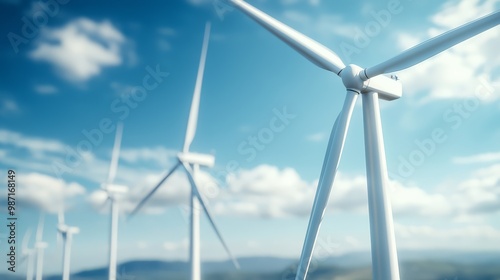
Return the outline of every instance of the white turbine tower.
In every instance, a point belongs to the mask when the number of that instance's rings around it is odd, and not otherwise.
[[[38,225],[36,233],[36,240],[35,244],[36,256],[36,280],[42,280],[43,274],[44,249],[47,248],[48,244],[47,243],[42,241],[43,237],[44,221],[44,214],[42,213],[39,217]]]
[[[210,30],[210,23],[206,23],[205,32],[200,62],[188,122],[183,149],[177,156],[178,160],[176,164],[163,178],[139,203],[135,209],[131,212],[130,216],[134,215],[180,165],[186,173],[191,186],[190,207],[190,254],[191,276],[191,280],[199,280],[201,275],[200,268],[200,240],[199,223],[200,205],[206,214],[211,225],[236,268],[240,268],[238,262],[232,255],[227,245],[218,229],[208,208],[205,199],[201,193],[196,180],[199,166],[213,167],[215,159],[213,155],[193,153],[188,150],[194,138],[196,130],[202,83],[207,53]]]
[[[465,40],[500,24],[500,12],[493,13],[449,31],[413,47],[386,61],[366,69],[353,65],[345,66],[340,58],[333,51],[278,21],[242,0],[226,0],[231,4],[260,24],[317,66],[334,73],[342,79],[347,91],[343,108],[336,120],[332,130],[325,157],[312,210],[296,277],[299,280],[305,279],[307,274],[317,236],[326,207],[342,152],[353,109],[358,96],[362,95],[369,210],[371,241],[373,279],[382,280],[399,280],[399,271],[394,233],[392,212],[387,187],[388,179],[379,105],[379,98],[390,101],[402,96],[402,85],[396,80],[380,74],[402,70],[415,65]]]
[[[62,275],[62,280],[70,280],[70,271],[71,249],[73,235],[79,233],[79,227],[72,227],[65,224],[64,213],[64,207],[61,208],[58,214],[58,223],[57,227],[58,233],[61,237],[63,242],[63,252]]]
[[[117,125],[115,138],[111,161],[108,176],[106,183],[102,186],[102,190],[106,193],[106,201],[110,201],[110,226],[109,249],[109,280],[116,280],[117,260],[117,247],[118,229],[119,207],[119,203],[117,200],[120,195],[127,193],[128,189],[124,186],[117,185],[113,184],[114,178],[115,178],[118,165],[121,141],[123,130],[123,123],[118,123]]]
[[[33,280],[34,264],[34,260],[36,252],[35,248],[29,248],[28,245],[29,241],[31,237],[31,230],[29,229],[25,234],[22,241],[22,254],[23,258],[22,261],[27,260],[27,264],[26,279],[29,280]]]

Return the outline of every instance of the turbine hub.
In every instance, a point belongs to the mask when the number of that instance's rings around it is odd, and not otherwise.
[[[363,69],[360,67],[356,65],[352,64],[350,64],[343,69],[340,74],[341,77],[344,85],[347,89],[356,91],[360,93],[364,88],[364,81],[360,78],[359,74]]]
[[[214,166],[215,158],[213,155],[203,154],[194,153],[190,152],[180,152],[182,153],[178,153],[177,158],[178,156],[179,161],[191,164],[196,164],[202,166],[208,167],[212,167]]]

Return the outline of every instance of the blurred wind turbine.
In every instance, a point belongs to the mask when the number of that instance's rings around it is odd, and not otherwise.
[[[296,276],[296,280],[301,280],[306,278],[314,247],[343,149],[353,109],[358,96],[362,93],[365,148],[371,239],[373,280],[399,280],[399,272],[391,206],[387,190],[388,178],[379,105],[379,98],[390,101],[402,97],[402,86],[395,76],[387,77],[380,74],[402,70],[415,65],[457,44],[498,25],[500,21],[500,12],[493,13],[449,31],[413,47],[386,61],[369,68],[364,69],[356,65],[345,65],[336,53],[326,47],[278,21],[242,0],[226,0],[290,46],[306,58],[323,69],[333,72],[341,78],[347,91],[344,105],[333,126],[320,177],[301,256]]]
[[[110,221],[109,255],[109,280],[116,280],[117,275],[116,271],[117,265],[117,249],[118,227],[119,204],[117,200],[119,196],[124,194],[128,191],[127,187],[113,184],[114,178],[115,178],[118,165],[121,141],[123,130],[123,123],[118,123],[117,125],[115,138],[111,161],[107,181],[101,188],[106,194],[107,198],[105,204],[108,200],[110,203],[110,210],[111,214]]]
[[[79,227],[71,227],[65,224],[64,213],[64,207],[61,208],[58,214],[58,223],[57,227],[58,233],[62,238],[63,244],[63,251],[62,280],[69,280],[70,276],[70,259],[72,240],[73,235],[79,233]]]
[[[36,280],[42,280],[43,274],[44,249],[47,248],[48,244],[47,243],[42,241],[43,236],[44,224],[44,215],[42,212],[39,217],[38,228],[37,226],[35,247],[36,251],[36,261],[37,259],[36,268]]]
[[[197,124],[201,90],[207,53],[210,30],[210,22],[205,25],[205,31],[201,57],[188,121],[183,150],[177,156],[178,160],[175,165],[163,178],[139,203],[129,216],[134,216],[145,203],[159,188],[174,171],[181,165],[186,173],[191,186],[190,207],[191,212],[190,219],[190,250],[191,280],[200,280],[200,247],[199,216],[200,205],[207,216],[211,225],[236,268],[239,268],[239,264],[232,254],[218,229],[208,208],[205,199],[202,195],[196,181],[197,174],[200,166],[213,167],[215,159],[213,155],[193,153],[188,150],[194,138]]]
[[[31,237],[31,231],[29,228],[28,230],[25,234],[22,241],[22,257],[21,261],[27,260],[27,266],[26,279],[29,280],[33,280],[34,264],[34,259],[36,252],[35,248],[29,248],[28,245],[29,241]]]

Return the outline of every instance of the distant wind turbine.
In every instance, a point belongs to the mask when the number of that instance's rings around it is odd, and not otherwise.
[[[115,178],[118,165],[121,141],[123,130],[123,123],[118,123],[117,125],[115,138],[111,161],[107,180],[105,184],[103,184],[102,189],[107,195],[106,201],[110,201],[110,211],[111,215],[110,220],[109,254],[109,280],[116,280],[117,274],[117,249],[119,205],[117,198],[121,195],[125,194],[128,190],[125,186],[121,186],[113,184],[114,178]]]
[[[42,241],[43,237],[44,221],[44,215],[42,212],[39,217],[38,225],[36,233],[36,243],[35,241],[36,257],[37,262],[36,265],[36,280],[42,280],[43,274],[44,251],[45,247],[46,249],[48,245],[47,243]]]
[[[318,233],[328,201],[342,152],[353,109],[358,96],[362,95],[366,162],[371,241],[373,280],[399,280],[399,272],[391,206],[387,189],[388,178],[379,104],[379,98],[390,101],[402,97],[402,86],[395,76],[390,78],[381,74],[402,70],[414,66],[451,47],[500,24],[500,12],[495,12],[442,34],[413,47],[392,58],[372,67],[364,69],[354,64],[346,66],[335,52],[271,17],[242,0],[226,0],[319,67],[334,73],[341,78],[347,92],[343,108],[336,120],[332,130],[325,157],[312,210],[296,277],[297,280],[302,280],[306,278]]]
[[[36,252],[35,248],[29,248],[29,246],[28,246],[31,236],[31,231],[32,230],[28,229],[23,238],[22,243],[22,257],[21,261],[27,260],[27,262],[26,267],[27,265],[26,278],[28,280],[33,280],[34,264],[34,260]]]
[[[197,123],[202,83],[207,53],[210,30],[210,23],[206,23],[205,32],[200,62],[188,122],[183,149],[177,156],[178,160],[175,165],[163,178],[139,203],[135,209],[131,212],[130,216],[133,216],[158,189],[179,166],[183,167],[191,186],[191,194],[190,198],[191,204],[190,227],[190,252],[191,280],[200,280],[200,243],[199,220],[199,210],[201,206],[208,218],[211,225],[236,268],[240,268],[238,262],[232,255],[227,245],[218,229],[208,208],[205,199],[201,193],[196,180],[199,166],[213,167],[215,159],[213,155],[193,153],[188,150],[195,136]]]
[[[64,211],[64,207],[61,208],[58,214],[58,223],[57,227],[58,233],[62,238],[63,244],[63,253],[62,276],[62,280],[70,280],[70,267],[71,253],[72,239],[74,234],[78,234],[80,230],[78,227],[72,227],[65,224]]]

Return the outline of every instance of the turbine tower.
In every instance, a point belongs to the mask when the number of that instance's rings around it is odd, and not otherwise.
[[[71,249],[73,235],[79,233],[79,227],[72,227],[65,224],[64,213],[64,207],[61,208],[58,214],[58,223],[57,227],[58,233],[62,238],[63,244],[63,252],[62,275],[62,280],[70,280],[70,271]]]
[[[107,181],[101,188],[106,194],[107,198],[105,204],[108,200],[110,203],[110,226],[109,249],[109,280],[116,280],[117,260],[117,248],[118,228],[119,204],[117,200],[120,195],[127,193],[128,189],[124,186],[117,185],[113,184],[114,178],[115,178],[118,165],[121,141],[123,130],[123,123],[118,123],[117,125],[115,138],[111,161]]]
[[[345,65],[335,52],[317,42],[278,21],[242,0],[225,0],[247,15],[316,65],[337,75],[341,78],[346,90],[346,97],[342,110],[334,123],[323,164],[300,260],[296,276],[296,280],[302,280],[306,278],[317,236],[328,201],[342,152],[353,109],[358,96],[362,95],[365,150],[370,226],[373,280],[399,280],[399,272],[391,206],[387,189],[388,178],[380,114],[379,99],[394,100],[402,96],[402,85],[398,80],[381,75],[391,72],[402,70],[415,65],[457,44],[498,25],[500,21],[500,12],[493,13],[449,31],[413,47],[388,60],[369,68],[362,68],[356,65]]]
[[[129,216],[133,216],[158,189],[177,168],[181,165],[184,170],[191,186],[190,207],[190,254],[191,280],[200,280],[201,275],[200,264],[200,240],[199,223],[200,207],[204,211],[211,225],[236,268],[240,268],[238,262],[232,255],[228,247],[216,225],[210,212],[204,197],[201,193],[196,180],[198,172],[200,166],[213,167],[215,159],[212,155],[194,153],[190,152],[189,148],[194,138],[196,130],[200,100],[200,96],[207,52],[210,30],[210,22],[205,25],[205,32],[200,62],[189,116],[183,149],[177,156],[178,160],[175,165],[163,178],[139,203]]]
[[[47,243],[42,241],[43,237],[44,221],[44,215],[42,212],[39,217],[38,227],[37,227],[35,247],[36,251],[36,280],[42,280],[43,274],[44,249],[47,248],[48,244]]]

